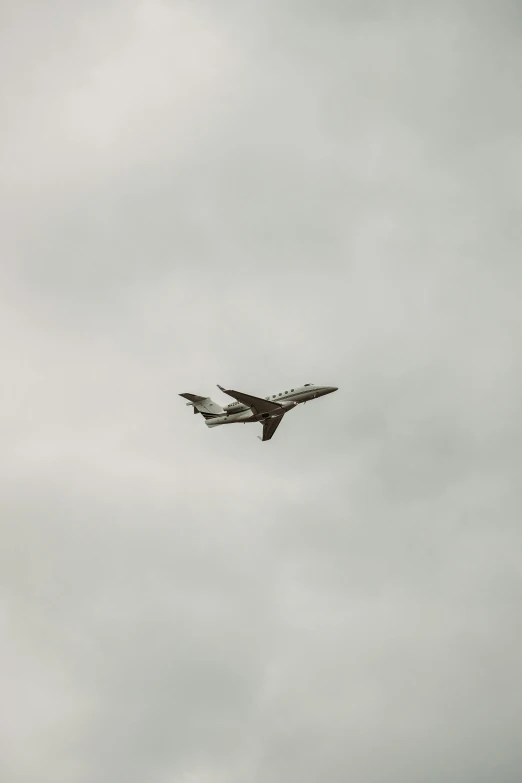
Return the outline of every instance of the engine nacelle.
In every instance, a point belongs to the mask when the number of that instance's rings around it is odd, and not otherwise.
[[[248,409],[248,406],[238,402],[234,402],[236,403],[231,403],[223,408],[228,413],[238,413],[244,411]]]

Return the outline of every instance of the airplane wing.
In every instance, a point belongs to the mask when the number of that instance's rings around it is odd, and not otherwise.
[[[282,420],[283,416],[281,416],[268,419],[263,422],[263,435],[261,439],[262,441],[266,441],[271,439]]]
[[[219,386],[220,389],[225,393],[234,398],[238,401],[252,408],[257,413],[272,413],[277,410],[281,410],[284,408],[280,404],[275,402],[237,391],[224,389],[223,387]]]

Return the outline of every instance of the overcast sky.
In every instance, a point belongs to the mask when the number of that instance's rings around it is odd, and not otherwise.
[[[0,6],[0,532],[0,779],[5,783],[516,783],[522,779],[522,352],[522,12],[520,2],[374,2],[359,0],[92,0],[3,0]],[[209,429],[186,408],[178,392],[206,394],[225,405],[216,383],[264,396],[306,382],[338,386],[340,391],[290,413],[271,442],[259,443],[260,425]]]

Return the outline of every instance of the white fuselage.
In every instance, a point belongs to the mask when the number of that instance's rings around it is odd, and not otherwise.
[[[299,387],[295,387],[266,397],[264,399],[275,402],[282,406],[283,410],[269,414],[258,415],[248,406],[240,402],[235,402],[225,406],[223,414],[207,419],[206,423],[209,428],[224,424],[241,423],[260,421],[273,416],[278,417],[300,404],[335,391],[336,387],[307,384]]]

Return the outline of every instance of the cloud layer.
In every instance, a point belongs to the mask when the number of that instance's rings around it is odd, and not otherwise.
[[[1,779],[7,783],[119,783],[286,783],[290,781],[514,783],[522,777],[520,688],[522,568],[520,285],[522,143],[520,15],[517,3],[441,3],[277,2],[223,3],[171,1],[40,4],[4,2],[0,27],[2,56],[0,345],[2,354],[0,481]],[[308,381],[337,385],[340,391],[288,415],[272,441],[260,445],[256,425],[209,430],[186,410],[177,392],[213,393],[217,382],[262,395]]]

